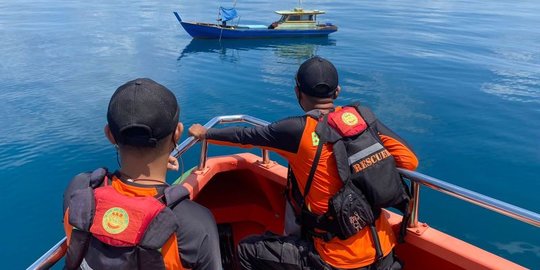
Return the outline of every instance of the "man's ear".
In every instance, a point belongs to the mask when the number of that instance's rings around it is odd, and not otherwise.
[[[335,99],[338,97],[341,90],[341,87],[338,85],[334,94],[332,98]]]
[[[178,141],[180,138],[184,128],[183,124],[180,122],[179,122],[176,127],[176,129],[174,133],[174,138],[173,138],[175,142],[179,142]]]
[[[112,133],[108,124],[106,124],[104,128],[104,131],[105,135],[107,138],[111,143],[111,144],[116,145],[117,143]]]
[[[297,99],[300,99],[300,92],[298,86],[295,86],[294,88]]]

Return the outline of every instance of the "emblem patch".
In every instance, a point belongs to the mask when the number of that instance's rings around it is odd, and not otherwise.
[[[105,231],[111,234],[118,234],[124,231],[128,227],[129,221],[129,216],[127,212],[123,209],[119,207],[113,207],[106,211],[103,217],[102,221],[102,225]]]
[[[341,119],[343,122],[344,123],[349,126],[353,126],[357,124],[358,124],[358,119],[354,114],[349,112],[346,112],[342,114]]]
[[[318,146],[319,144],[319,138],[317,134],[315,133],[317,132],[312,132],[311,136],[312,138],[312,145],[314,146]]]

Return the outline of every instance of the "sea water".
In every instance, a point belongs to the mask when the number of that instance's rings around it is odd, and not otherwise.
[[[107,105],[111,95],[118,86],[136,77],[149,77],[167,86],[177,95],[181,108],[181,121],[187,126],[208,120],[217,115],[248,114],[270,121],[302,113],[293,94],[294,75],[300,63],[316,54],[332,60],[338,68],[343,91],[337,103],[345,104],[357,101],[372,108],[380,119],[410,143],[420,159],[419,171],[495,198],[538,212],[540,183],[540,9],[539,1],[409,1],[304,1],[303,7],[328,11],[318,21],[335,23],[340,29],[328,38],[236,41],[193,41],[177,22],[172,12],[177,10],[184,20],[214,22],[219,5],[232,6],[232,1],[195,1],[119,0],[115,1],[1,0],[0,5],[0,175],[3,191],[0,200],[0,269],[20,269],[29,265],[63,236],[61,207],[63,190],[73,175],[102,166],[117,168],[115,151],[103,135]],[[540,230],[436,192],[422,188],[420,218],[431,226],[533,269],[540,269]],[[299,4],[292,0],[262,1],[237,1],[240,24],[269,24],[279,18],[273,10],[294,8]],[[182,159],[186,168],[196,165],[199,147],[195,147]]]

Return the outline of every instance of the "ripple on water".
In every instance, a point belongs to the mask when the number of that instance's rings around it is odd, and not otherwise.
[[[487,82],[482,85],[481,89],[485,92],[511,101],[524,102],[540,103],[540,71],[539,66],[540,58],[540,54],[536,54],[524,52],[520,52],[505,50],[499,50],[495,53],[500,57],[498,65],[490,67],[495,76],[491,82]]]

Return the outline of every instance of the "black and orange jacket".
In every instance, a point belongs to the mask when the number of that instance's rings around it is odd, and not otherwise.
[[[246,147],[257,146],[274,151],[283,157],[287,159],[298,183],[299,190],[303,192],[315,155],[318,143],[318,137],[314,135],[319,112],[314,110],[307,113],[307,115],[287,118],[262,127],[234,127],[219,129],[209,129],[206,138],[216,144],[233,145],[242,145]],[[314,245],[321,258],[332,266],[339,268],[357,268],[372,264],[376,253],[367,227],[355,235],[345,240],[334,238],[327,242],[314,237]],[[329,199],[342,188],[342,182],[338,175],[335,158],[333,156],[331,145],[324,145],[322,152],[309,194],[305,200],[309,210],[316,214],[321,215],[327,211]],[[392,154],[398,167],[415,170],[419,162],[415,155],[403,140],[377,119],[373,125],[386,149]],[[382,214],[376,222],[376,226],[384,255],[388,254],[396,244],[396,240],[390,225]]]
[[[176,237],[171,237],[165,244],[161,250],[167,269],[221,269],[221,260],[219,246],[219,239],[215,221],[210,211],[202,206],[190,200],[184,200],[171,209],[177,218],[176,222],[179,225],[176,233]],[[167,185],[143,185],[131,182],[127,182],[118,175],[115,175],[112,179],[111,184],[114,189],[121,194],[130,197],[140,197],[147,196],[160,197],[163,193]],[[74,177],[64,194],[64,227],[69,244],[73,229],[69,222],[69,211],[68,204],[71,197],[77,190],[89,187],[89,180],[88,173],[83,173]],[[174,265],[178,260],[178,255],[180,258],[181,265]]]

